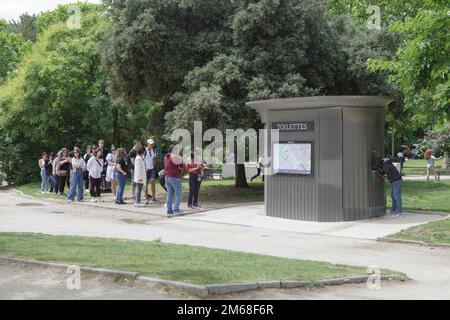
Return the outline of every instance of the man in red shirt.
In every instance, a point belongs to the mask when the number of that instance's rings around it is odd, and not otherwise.
[[[181,175],[183,167],[182,159],[179,154],[179,151],[175,147],[171,146],[169,149],[169,153],[164,157],[165,179],[167,190],[167,198],[166,202],[167,206],[167,214],[174,214],[181,213],[180,206],[182,195]],[[175,202],[172,208],[173,197],[175,194]]]

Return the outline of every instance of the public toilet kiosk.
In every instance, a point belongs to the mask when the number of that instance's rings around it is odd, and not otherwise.
[[[393,101],[391,98],[378,96],[323,96],[319,97],[291,98],[250,102],[246,104],[259,113],[266,129],[265,158],[267,175],[265,181],[265,211],[268,216],[298,220],[328,222],[350,221],[377,217],[385,215],[386,209],[384,183],[380,178],[376,169],[377,162],[384,157],[384,119],[386,106]],[[278,141],[272,141],[271,129],[278,129],[279,137]]]

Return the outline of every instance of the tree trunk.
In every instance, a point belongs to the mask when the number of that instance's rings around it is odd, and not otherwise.
[[[235,163],[235,187],[238,188],[249,188],[249,186],[247,182],[246,177],[245,165],[243,164],[239,164]]]
[[[113,107],[112,112],[113,122],[112,120],[113,132],[113,142],[117,149],[118,148],[120,147],[120,129],[118,115],[118,109],[117,107]]]
[[[234,144],[234,156],[235,176],[235,187],[238,188],[249,188],[249,186],[246,179],[245,164],[238,164],[238,153],[237,142],[235,139]]]

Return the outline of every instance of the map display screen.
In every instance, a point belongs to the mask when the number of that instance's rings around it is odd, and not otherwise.
[[[274,144],[273,155],[273,168],[274,174],[299,175],[312,175],[312,143],[280,143],[278,144]]]

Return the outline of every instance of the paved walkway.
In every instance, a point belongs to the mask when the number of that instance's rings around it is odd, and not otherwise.
[[[368,290],[365,286],[326,289],[315,294],[316,298],[323,294],[331,298],[342,298],[344,293],[355,298],[421,298],[450,299],[450,249],[400,244],[383,243],[352,234],[343,235],[325,228],[321,231],[308,233],[293,226],[288,229],[266,225],[258,225],[258,221],[249,223],[245,207],[235,208],[230,212],[213,211],[169,219],[160,215],[106,209],[84,205],[59,203],[28,199],[14,193],[0,192],[0,232],[32,232],[59,235],[73,235],[107,237],[146,240],[160,239],[164,242],[202,246],[265,254],[284,257],[315,260],[364,266],[376,265],[382,267],[404,272],[414,280],[406,283],[389,284],[377,291]],[[272,298],[271,294],[256,292],[248,294],[255,298],[259,294],[266,294],[265,298]],[[237,217],[234,221],[218,221],[230,215]],[[281,291],[282,295],[289,295],[289,291]],[[308,291],[301,291],[304,296],[308,296]],[[404,221],[411,223],[411,218],[407,217]],[[280,225],[287,222],[279,221]]]
[[[407,175],[403,177],[404,180],[421,181],[426,181],[426,175]],[[441,181],[450,180],[450,175],[441,175],[440,178]],[[430,179],[430,181],[435,181],[434,177],[431,176]]]

